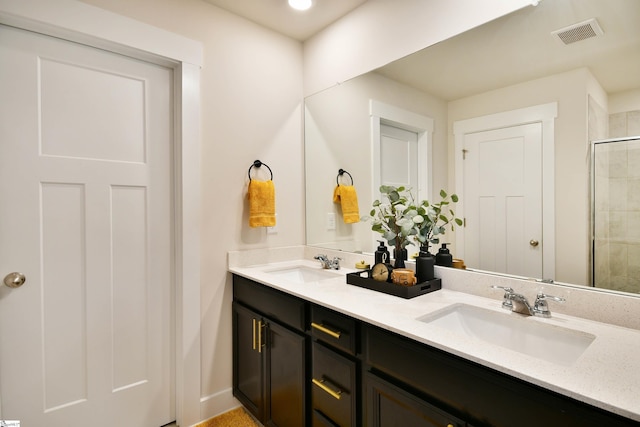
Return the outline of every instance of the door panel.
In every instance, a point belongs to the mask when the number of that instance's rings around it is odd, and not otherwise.
[[[296,427],[305,425],[306,403],[306,365],[305,336],[292,331],[271,321],[267,326],[268,336],[268,351],[267,355],[268,377],[267,384],[269,388],[268,398],[269,406],[266,425],[276,427]]]
[[[234,357],[233,388],[234,396],[259,420],[264,419],[265,403],[265,379],[263,357],[266,350],[262,345],[262,338],[260,334],[263,334],[262,317],[258,314],[233,301],[233,351]]]
[[[156,427],[174,420],[171,371],[172,207],[171,199],[172,70],[93,48],[0,25],[0,175],[0,200],[9,201],[0,203],[0,275],[20,270],[28,279],[19,289],[0,288],[0,389],[4,418],[19,419],[26,425],[85,426],[90,419],[93,426],[131,425]]]
[[[380,169],[381,185],[403,186],[412,188],[415,195],[417,195],[419,189],[418,180],[418,167],[417,163],[418,155],[418,137],[417,133],[389,125],[382,124],[380,127],[380,157],[381,171]]]
[[[530,277],[543,277],[542,262],[543,247],[542,234],[542,178],[541,174],[542,150],[542,127],[539,122],[494,130],[467,134],[464,140],[464,173],[465,217],[464,243],[465,263],[471,268]]]

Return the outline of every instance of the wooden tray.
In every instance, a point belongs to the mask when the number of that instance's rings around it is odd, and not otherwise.
[[[393,283],[377,281],[373,279],[369,278],[370,274],[370,269],[365,271],[350,273],[346,274],[347,280],[347,284],[349,284],[396,296],[408,299],[412,298],[441,289],[441,279],[438,278],[411,286],[407,286],[397,285]]]

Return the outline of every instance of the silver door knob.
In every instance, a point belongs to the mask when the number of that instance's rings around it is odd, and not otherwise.
[[[531,246],[536,247],[538,246],[539,242],[536,240],[532,240],[534,239],[530,240],[530,242],[529,242]]]
[[[9,287],[12,288],[17,288],[21,286],[25,283],[26,279],[25,275],[24,274],[17,272],[13,272],[11,273],[10,273],[4,277],[4,284]]]

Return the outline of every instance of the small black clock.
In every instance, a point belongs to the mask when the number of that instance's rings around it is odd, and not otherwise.
[[[377,281],[389,281],[391,277],[391,273],[394,268],[388,263],[378,263],[373,266],[371,273],[371,278]]]

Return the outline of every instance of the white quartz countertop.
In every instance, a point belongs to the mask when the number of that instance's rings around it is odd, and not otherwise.
[[[399,334],[515,377],[634,420],[640,421],[640,331],[556,313],[551,318],[527,317],[527,321],[542,322],[594,335],[595,339],[580,357],[569,366],[553,363],[476,339],[471,339],[423,322],[419,318],[456,303],[463,303],[520,317],[520,314],[507,312],[501,308],[500,300],[492,299],[444,289],[410,299],[406,299],[347,284],[345,274],[356,270],[342,269],[336,273],[336,278],[303,284],[277,277],[267,271],[302,265],[320,270],[318,263],[303,259],[259,265],[237,267],[231,266],[228,271]]]

